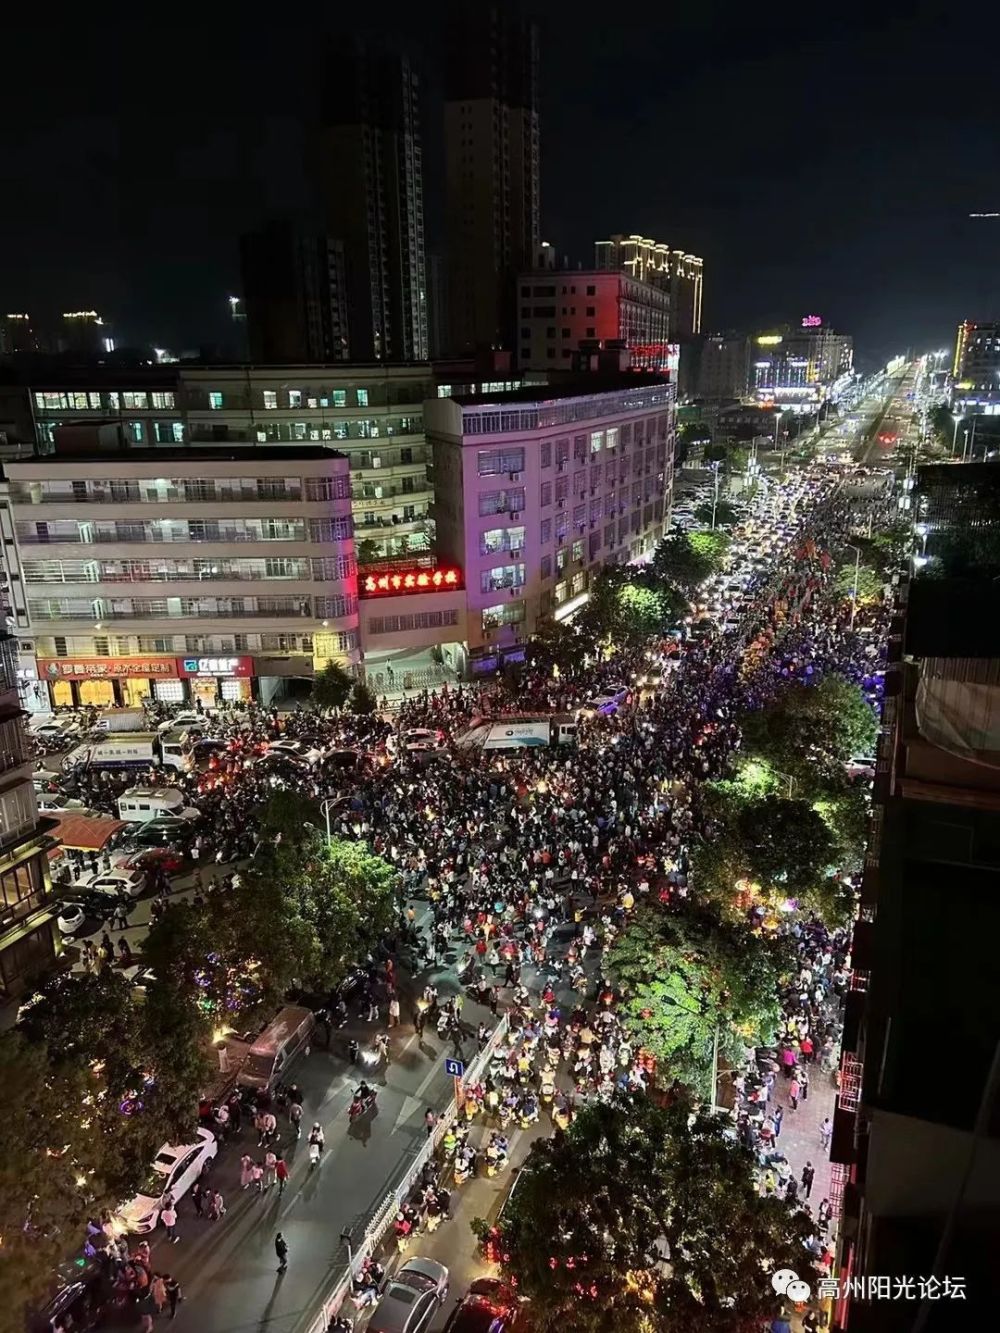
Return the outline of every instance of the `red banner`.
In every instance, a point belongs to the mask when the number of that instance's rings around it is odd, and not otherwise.
[[[462,571],[456,567],[441,567],[434,569],[415,568],[385,572],[373,571],[359,576],[359,597],[366,598],[413,594],[450,590],[460,590],[463,586]]]

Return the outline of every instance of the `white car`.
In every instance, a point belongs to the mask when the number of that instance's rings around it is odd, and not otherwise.
[[[179,712],[173,717],[159,724],[157,731],[161,735],[172,730],[185,730],[189,731],[206,730],[209,724],[207,719],[203,715],[191,710]]]
[[[64,902],[57,918],[57,926],[63,936],[71,937],[80,929],[86,918],[86,911],[80,903],[74,902]]]
[[[206,1128],[198,1128],[196,1143],[179,1146],[164,1144],[153,1159],[148,1177],[142,1189],[135,1197],[119,1209],[116,1216],[129,1234],[146,1234],[153,1231],[158,1224],[165,1194],[169,1191],[176,1206],[198,1178],[205,1164],[217,1155],[218,1145],[214,1135]]]
[[[612,695],[603,695],[589,701],[578,709],[576,715],[578,719],[583,718],[588,719],[600,716],[609,716],[617,712],[620,701]]]
[[[433,1315],[446,1300],[449,1287],[449,1269],[437,1261],[420,1257],[414,1257],[405,1261],[389,1280],[368,1324],[369,1333],[421,1333],[430,1322]]]
[[[42,739],[55,741],[66,740],[76,736],[80,732],[79,724],[71,720],[58,721],[54,720],[40,723],[37,727],[31,727],[32,734]]]
[[[404,732],[402,736],[403,748],[411,752],[425,752],[443,748],[446,742],[443,731],[424,728],[413,728]]]
[[[96,873],[89,872],[80,877],[72,887],[104,894],[113,897],[123,894],[132,898],[140,897],[145,887],[145,876],[141,871],[122,868],[118,868]],[[178,820],[178,824],[185,822]]]
[[[284,756],[292,761],[313,765],[322,757],[321,751],[300,741],[294,740],[275,741],[269,744],[266,753],[270,755]]]

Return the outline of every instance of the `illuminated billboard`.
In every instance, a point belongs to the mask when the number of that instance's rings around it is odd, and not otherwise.
[[[459,590],[464,586],[462,572],[458,567],[448,566],[431,569],[415,567],[411,568],[395,568],[385,572],[375,570],[359,575],[359,597],[368,598]]]
[[[821,316],[815,315],[808,315],[802,318],[801,323],[802,328],[817,328],[822,326],[823,320]]]

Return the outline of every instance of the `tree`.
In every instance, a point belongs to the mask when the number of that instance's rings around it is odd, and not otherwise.
[[[539,625],[527,646],[526,657],[529,664],[544,673],[570,679],[586,670],[589,657],[594,654],[596,647],[594,637],[576,620],[571,622],[547,620]]]
[[[707,526],[712,526],[714,516],[714,526],[723,528],[733,526],[739,521],[739,515],[731,503],[723,499],[719,499],[713,506],[713,501],[704,501],[695,508],[694,517],[696,521]]]
[[[641,1094],[584,1106],[566,1133],[535,1143],[495,1235],[503,1271],[530,1302],[532,1328],[544,1333],[571,1328],[577,1333],[690,1333],[742,1333],[775,1312],[775,1298],[766,1274],[786,1266],[802,1272],[809,1227],[807,1216],[778,1198],[760,1198],[755,1188],[752,1156],[728,1135],[721,1118],[694,1111],[682,1098],[663,1108]]]
[[[697,545],[690,539],[694,536],[676,528],[656,546],[652,561],[652,571],[661,582],[689,594],[712,573],[721,565],[721,554],[715,554],[712,549],[704,544]]]
[[[616,566],[601,570],[593,584],[590,598],[580,617],[583,633],[592,635],[597,639],[609,639],[616,644],[638,644],[664,631],[687,608],[684,600],[676,590],[665,583],[652,571]]]
[[[378,542],[370,538],[363,538],[357,545],[357,561],[359,565],[371,564],[381,558],[382,552]]]
[[[729,450],[726,443],[720,441],[707,444],[703,452],[703,462],[724,462],[727,458]]]
[[[713,1046],[718,1031],[720,1054],[735,1066],[741,1063],[744,1046],[771,1043],[781,1018],[779,992],[781,976],[790,966],[784,944],[779,939],[753,934],[745,924],[726,921],[715,907],[687,905],[680,912],[643,908],[616,941],[609,959],[611,973],[623,989],[621,1016],[635,1039],[657,1057],[660,1082],[678,1079],[695,1096],[714,1101],[711,1073]]]
[[[55,1269],[82,1240],[88,1215],[117,1200],[105,1191],[102,1180],[93,1175],[94,1136],[83,1110],[91,1093],[86,1075],[76,1066],[54,1068],[46,1047],[13,1030],[0,1034],[0,1079],[4,1088],[3,1114],[0,1118],[0,1234],[3,1251],[0,1333],[25,1333],[24,1307],[40,1301],[49,1291]]]
[[[836,860],[836,848],[829,830],[819,814],[803,801],[772,797],[749,802],[741,809],[734,831],[743,849],[749,876],[777,889],[786,898],[806,897],[828,875]]]
[[[314,704],[321,709],[340,709],[345,705],[355,684],[354,677],[338,662],[330,661],[313,680],[312,697]]]
[[[878,719],[860,688],[838,676],[827,676],[816,686],[795,684],[784,688],[775,701],[766,708],[748,713],[743,720],[743,748],[746,753],[763,760],[793,779],[796,794],[822,794],[842,777],[842,765],[852,757],[871,753],[878,733]]]
[[[377,710],[377,697],[366,682],[358,680],[353,686],[350,698],[350,710],[357,715],[371,715]]]
[[[857,577],[856,601],[858,605],[880,601],[883,594],[883,580],[875,570],[867,565],[848,562],[841,566],[835,577],[835,589],[844,597],[850,600],[855,599],[855,577]]]
[[[956,438],[955,425],[951,412],[946,404],[941,403],[934,406],[929,413],[928,422],[940,445],[950,451]]]

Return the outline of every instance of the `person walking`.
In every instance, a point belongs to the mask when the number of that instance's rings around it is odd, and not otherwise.
[[[192,1188],[191,1195],[197,1217],[202,1217],[204,1213],[204,1208],[206,1192],[200,1181],[196,1181]]]
[[[295,1139],[298,1140],[301,1134],[301,1123],[303,1111],[301,1103],[296,1101],[292,1101],[289,1106],[288,1114],[290,1123],[294,1132]]]
[[[437,1121],[437,1117],[432,1108],[428,1107],[424,1118],[427,1136],[429,1138],[433,1134]]]
[[[815,1174],[815,1170],[811,1162],[807,1160],[801,1174],[801,1182],[804,1198],[808,1199],[810,1196]]]
[[[387,1033],[378,1033],[375,1038],[374,1045],[377,1061],[384,1059],[387,1066],[390,1062],[389,1037]]]
[[[780,1105],[775,1108],[773,1114],[774,1136],[776,1142],[780,1137],[784,1113],[784,1109]]]
[[[150,1286],[150,1295],[158,1316],[162,1316],[168,1303],[168,1297],[164,1277],[158,1273],[153,1276]]]
[[[176,1243],[181,1239],[176,1232],[177,1214],[175,1205],[172,1199],[168,1199],[161,1211],[160,1217],[165,1229],[167,1237],[172,1243]]]
[[[246,1190],[252,1182],[253,1176],[254,1161],[250,1155],[245,1153],[241,1159],[240,1183],[243,1190]]]
[[[275,1183],[276,1175],[277,1155],[273,1150],[269,1149],[265,1155],[264,1161],[263,1184],[264,1190],[268,1189]]]
[[[170,1308],[170,1318],[175,1319],[177,1304],[182,1298],[182,1292],[178,1280],[169,1274],[164,1274],[164,1282]]]
[[[800,1100],[804,1102],[808,1099],[809,1087],[808,1073],[803,1067],[798,1074]]]
[[[824,1150],[829,1149],[832,1132],[832,1121],[828,1115],[821,1124],[820,1129],[820,1138],[821,1146]]]
[[[208,1192],[208,1219],[213,1222],[219,1220],[225,1212],[225,1207],[223,1197],[217,1189],[213,1189]]]
[[[274,1246],[278,1264],[277,1273],[282,1274],[287,1270],[288,1262],[288,1247],[283,1234],[279,1232],[275,1237]]]
[[[800,1089],[800,1085],[797,1076],[793,1076],[788,1088],[789,1102],[792,1111],[797,1110]]]
[[[279,1153],[275,1167],[275,1174],[278,1185],[279,1197],[283,1194],[286,1183],[289,1177],[289,1169],[283,1157]]]
[[[393,993],[389,999],[388,1010],[388,1026],[390,1029],[399,1024],[400,1020],[400,1002],[397,994]]]

